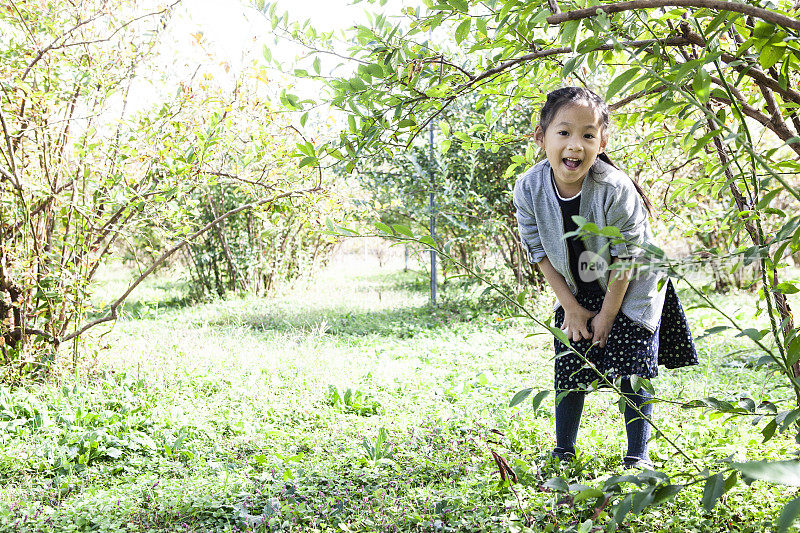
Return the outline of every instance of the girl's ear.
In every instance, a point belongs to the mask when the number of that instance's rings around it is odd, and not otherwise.
[[[608,132],[604,131],[603,131],[601,136],[601,140],[600,144],[599,151],[598,153],[602,153],[604,152],[608,142],[609,138]]]
[[[540,125],[536,124],[534,131],[534,140],[537,145],[541,148],[544,149],[543,139],[544,135],[544,132]]]

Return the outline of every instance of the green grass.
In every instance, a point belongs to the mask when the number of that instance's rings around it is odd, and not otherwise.
[[[579,462],[563,466],[546,459],[554,444],[552,394],[535,412],[528,401],[511,409],[508,401],[522,388],[547,389],[552,386],[552,339],[527,320],[509,319],[503,306],[454,286],[444,288],[445,302],[434,310],[415,274],[336,263],[312,283],[298,285],[277,298],[244,297],[187,306],[170,282],[156,280],[133,295],[127,318],[85,340],[79,372],[13,390],[0,389],[0,528],[11,531],[524,531],[575,531],[593,515],[594,499],[578,502],[545,486],[552,477],[596,487],[619,469],[625,440],[620,413],[610,392],[593,393],[588,402],[579,437]],[[686,488],[673,500],[628,518],[619,531],[768,531],[792,491],[756,482],[736,485],[709,514],[701,509],[702,484]],[[752,352],[740,338],[722,334],[700,340],[701,366],[665,372],[655,382],[659,396],[676,402],[713,396],[723,399],[786,400],[789,394],[773,371],[748,364]],[[659,403],[654,420],[698,464],[717,472],[720,459],[794,458],[796,443],[782,434],[762,445],[761,424]],[[691,468],[662,438],[650,444],[655,466],[674,476]],[[754,321],[750,294],[715,295],[714,300],[742,321]],[[505,458],[520,480],[511,490],[500,479],[491,451]],[[688,311],[697,333],[721,322],[710,310],[699,308]],[[544,295],[530,304],[539,317],[549,317],[550,296]],[[601,511],[593,526],[606,527],[610,517]],[[122,284],[108,280],[108,297]],[[698,300],[681,291],[687,308]],[[378,443],[382,427],[387,441]]]

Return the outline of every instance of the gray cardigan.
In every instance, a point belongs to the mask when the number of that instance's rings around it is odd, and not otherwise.
[[[635,244],[654,243],[647,221],[647,211],[631,179],[622,171],[598,159],[582,184],[579,215],[600,228],[611,226],[618,228],[627,243],[612,244],[612,238],[591,234],[584,237],[585,249],[598,255],[597,263],[611,264],[611,256],[634,259],[643,256],[644,250]],[[537,164],[517,179],[513,195],[520,236],[531,263],[537,263],[547,256],[556,271],[563,275],[573,295],[578,290],[571,274],[560,207],[552,181],[550,163],[546,160]],[[621,313],[654,332],[660,321],[667,284],[658,289],[659,279],[665,274],[654,270],[647,269],[634,272],[621,306]],[[606,290],[612,270],[608,269],[598,279],[602,289]]]

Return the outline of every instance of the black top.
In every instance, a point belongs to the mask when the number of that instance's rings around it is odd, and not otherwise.
[[[570,271],[580,293],[604,293],[599,283],[596,279],[591,279],[591,275],[589,271],[585,272],[589,275],[582,279],[578,262],[581,254],[587,250],[582,240],[576,236],[571,236],[566,239],[568,254]],[[561,210],[563,225],[565,233],[569,233],[578,229],[578,225],[573,221],[572,216],[579,214],[580,200],[581,198],[580,193],[576,196],[566,200],[560,197],[556,188],[556,194]]]

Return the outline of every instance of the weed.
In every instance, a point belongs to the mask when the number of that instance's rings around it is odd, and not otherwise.
[[[357,388],[354,392],[351,388],[348,388],[340,395],[338,388],[329,384],[328,394],[326,398],[326,403],[341,412],[350,412],[362,416],[369,416],[381,413],[382,408],[379,402],[371,398]]]

